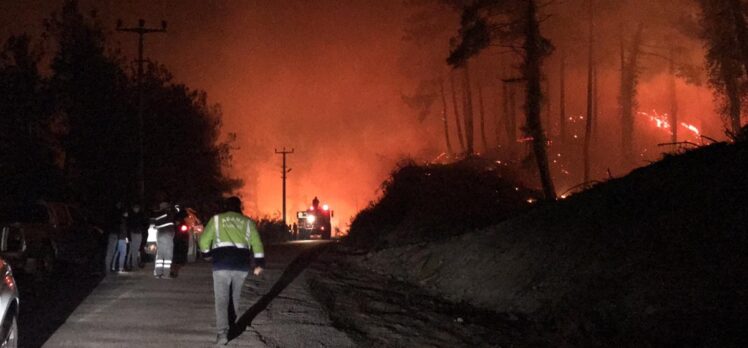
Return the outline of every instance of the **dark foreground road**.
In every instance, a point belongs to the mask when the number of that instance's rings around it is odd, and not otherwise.
[[[71,298],[63,301],[67,307],[78,305],[59,327],[39,331],[53,331],[43,343],[43,347],[206,347],[213,346],[215,331],[211,268],[208,262],[198,262],[184,267],[176,279],[153,279],[148,268],[127,274],[106,277],[81,302]],[[261,277],[250,277],[245,284],[242,295],[241,313],[237,315],[242,323],[249,324],[246,330],[236,330],[228,346],[243,347],[347,347],[355,345],[345,334],[332,327],[327,315],[309,293],[305,271],[308,252],[318,246],[318,242],[292,243],[267,247],[268,269]],[[39,339],[33,339],[34,333],[22,329],[21,344],[25,347],[39,346]],[[48,317],[38,309],[30,313],[38,318],[25,317],[25,322],[45,321]],[[80,293],[86,293],[85,284],[81,284]],[[54,294],[59,299],[65,298],[65,294]],[[63,309],[57,316],[66,314]]]

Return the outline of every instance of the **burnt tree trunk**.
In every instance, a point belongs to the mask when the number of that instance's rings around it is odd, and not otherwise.
[[[484,102],[481,83],[479,78],[477,82],[477,87],[479,106],[480,128],[481,140],[484,151],[488,151],[488,144],[486,136],[485,127],[485,111]]]
[[[587,115],[585,125],[585,136],[583,150],[583,159],[584,163],[583,178],[583,182],[586,183],[590,181],[590,151],[592,132],[593,110],[593,74],[595,62],[594,61],[594,54],[593,23],[594,17],[592,0],[589,0],[589,17],[588,58],[587,85]]]
[[[740,131],[741,101],[741,93],[738,78],[731,74],[727,73],[723,73],[723,78],[728,101],[727,107],[731,124],[731,128],[732,134],[736,134]]]
[[[669,121],[671,126],[671,143],[675,144],[678,140],[678,130],[679,126],[678,121],[678,109],[676,85],[675,74],[676,76],[675,65],[675,48],[671,45],[669,52],[668,62],[669,64],[669,79],[668,84],[670,105]]]
[[[463,68],[464,78],[464,87],[463,91],[464,101],[463,105],[464,107],[465,135],[466,153],[469,157],[474,154],[474,118],[472,98],[472,91],[470,77],[470,72],[468,62],[466,61]]]
[[[549,168],[546,147],[546,139],[540,120],[540,112],[542,99],[541,84],[541,67],[543,59],[546,54],[546,41],[540,36],[539,25],[536,14],[536,5],[534,0],[528,0],[527,5],[525,36],[525,41],[523,47],[525,53],[524,72],[526,82],[526,94],[527,98],[526,107],[526,131],[531,138],[533,151],[537,164],[544,195],[547,200],[556,200],[556,194]]]
[[[702,18],[704,33],[703,37],[707,44],[707,59],[711,84],[725,100],[720,112],[729,122],[727,129],[728,133],[737,134],[740,130],[741,102],[745,94],[742,82],[748,72],[748,29],[746,29],[745,14],[740,0],[700,0],[699,2],[702,12]]]
[[[734,26],[736,34],[736,38],[740,52],[742,65],[744,66],[744,74],[748,75],[748,30],[744,16],[745,11],[741,0],[729,0],[730,12],[733,17]],[[733,96],[730,96],[730,116],[732,133],[737,135],[740,131],[741,127],[740,111],[741,107],[740,103],[740,96],[738,96],[737,105],[733,105]],[[740,91],[736,92],[741,95]]]
[[[636,89],[638,73],[638,59],[640,52],[643,26],[639,24],[631,43],[627,57],[624,61],[622,73],[621,94],[621,103],[622,115],[621,119],[622,125],[622,155],[625,163],[631,164],[634,162],[633,149],[633,137],[634,109],[636,106]]]
[[[544,111],[542,113],[542,124],[545,131],[546,131],[549,135],[552,129],[551,114],[550,83],[547,78],[542,78],[545,83],[541,83],[542,93],[542,103]]]
[[[741,0],[729,0],[729,12],[732,14],[736,36],[741,56],[741,61],[746,73],[748,74],[748,27],[744,16],[745,12]]]
[[[495,147],[497,150],[501,148],[502,142],[502,122],[506,121],[507,107],[506,88],[503,86],[497,99],[499,100],[501,108],[498,112],[492,113],[493,117],[494,129],[494,133]]]
[[[597,64],[593,64],[593,96],[592,119],[593,124],[592,127],[592,135],[593,145],[595,145],[598,138],[599,132],[599,111],[598,104],[599,106],[598,79],[598,69]]]
[[[507,144],[509,156],[512,160],[515,159],[515,155],[517,139],[516,108],[516,101],[515,103],[516,95],[514,89],[509,82],[504,82],[505,112],[505,127],[507,134]]]
[[[566,141],[566,122],[567,124],[566,115],[566,86],[565,82],[566,58],[565,53],[562,52],[561,56],[560,69],[560,78],[559,111],[560,119],[559,117],[560,124],[559,122],[560,132],[559,137],[562,144]]]
[[[460,146],[460,152],[465,152],[465,147],[462,130],[461,120],[458,106],[454,81],[454,77],[452,73],[450,73],[450,84],[452,95],[452,99],[453,109],[455,114],[456,126],[456,131],[458,135],[458,138]]]
[[[439,80],[440,86],[441,97],[442,105],[442,119],[444,128],[445,142],[447,150],[447,153],[451,158],[454,154],[451,144],[449,134],[448,119],[447,104],[444,89],[444,84],[442,80]]]

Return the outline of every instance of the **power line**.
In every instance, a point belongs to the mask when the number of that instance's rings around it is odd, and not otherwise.
[[[282,151],[278,151],[278,150],[274,148],[275,154],[281,154],[283,159],[282,170],[282,213],[282,217],[284,226],[287,226],[286,215],[286,185],[287,173],[291,172],[291,168],[287,169],[286,162],[286,154],[294,154],[294,149],[288,150],[284,147]]]

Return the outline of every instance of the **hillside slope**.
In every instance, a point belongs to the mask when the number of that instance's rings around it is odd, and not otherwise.
[[[419,285],[444,298],[501,313],[514,313],[542,325],[555,343],[575,345],[650,345],[677,344],[719,346],[745,345],[743,334],[748,313],[748,252],[748,143],[716,144],[666,158],[621,178],[612,180],[562,201],[536,208],[528,213],[486,229],[442,241],[390,248],[370,253],[360,262],[362,267]]]

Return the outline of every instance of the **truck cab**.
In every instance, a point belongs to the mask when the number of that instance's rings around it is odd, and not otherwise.
[[[334,215],[334,213],[327,204],[320,205],[317,197],[315,197],[309,209],[297,212],[297,223],[298,233],[295,239],[330,239],[332,234],[332,228],[331,219]]]

